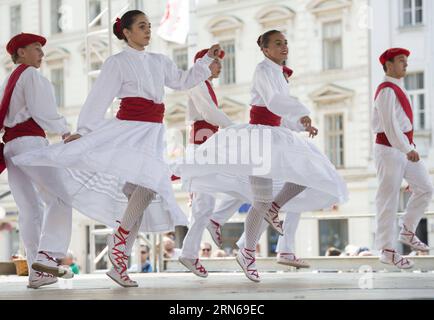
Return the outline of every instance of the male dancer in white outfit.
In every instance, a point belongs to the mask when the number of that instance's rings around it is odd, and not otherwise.
[[[72,221],[72,207],[46,190],[54,189],[61,193],[64,189],[62,180],[57,168],[41,167],[34,167],[24,171],[15,165],[11,160],[13,156],[44,147],[49,144],[45,136],[44,130],[62,135],[63,140],[70,134],[65,118],[57,113],[57,107],[52,87],[49,81],[38,72],[44,54],[41,47],[46,44],[46,39],[41,36],[26,33],[22,33],[13,37],[7,45],[7,50],[17,66],[5,81],[0,93],[2,98],[1,107],[1,125],[5,130],[3,137],[5,144],[1,154],[4,159],[8,174],[8,180],[11,191],[19,211],[19,220],[20,234],[25,247],[29,270],[29,288],[36,288],[57,282],[57,277],[72,277],[73,273],[67,268],[60,266],[56,259],[66,256],[70,240]]]
[[[405,179],[409,184],[412,194],[407,205],[406,213],[400,220],[401,229],[398,240],[416,250],[426,251],[430,248],[418,239],[414,232],[432,198],[432,183],[428,172],[416,149],[413,139],[413,116],[410,99],[403,85],[403,79],[406,75],[407,57],[411,54],[407,49],[399,48],[392,48],[385,51],[380,57],[380,61],[386,74],[383,82],[379,86],[376,93],[372,123],[376,138],[374,153],[379,185],[376,196],[377,217],[376,246],[381,252],[380,261],[387,264],[392,264],[401,269],[411,268],[414,262],[400,255],[394,248],[396,214],[398,207],[399,196],[402,180]]]
[[[216,96],[212,86],[212,79],[218,78],[221,70],[220,60],[216,58],[219,68],[213,73],[209,79],[201,83],[188,91],[189,95],[187,114],[187,121],[192,123],[192,127],[190,137],[190,144],[189,148],[194,152],[194,147],[201,144],[221,127],[227,127],[233,124],[229,117],[222,111],[218,108],[218,104]],[[207,277],[208,273],[201,263],[198,256],[202,236],[212,214],[215,206],[215,198],[213,195],[194,191],[192,201],[192,214],[189,229],[183,243],[182,252],[179,261],[186,267],[196,275],[203,277]],[[204,56],[209,50],[204,48],[195,55],[194,61]],[[224,58],[224,52],[221,50],[220,59]]]

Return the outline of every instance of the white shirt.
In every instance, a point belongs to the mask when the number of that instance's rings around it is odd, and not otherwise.
[[[393,89],[389,88],[382,89],[374,103],[374,108],[372,120],[372,124],[374,133],[384,132],[392,147],[399,149],[402,152],[406,154],[415,148],[409,143],[407,136],[404,133],[412,130],[412,126],[410,121],[404,111]],[[403,79],[398,79],[387,76],[384,76],[384,81],[392,82],[400,87],[406,95],[411,104],[411,100],[403,85]]]
[[[202,58],[197,60],[193,67],[186,71],[181,70],[167,57],[161,54],[149,53],[144,50],[140,51],[127,46],[123,51],[108,58],[104,63],[100,73],[88,96],[80,113],[78,123],[78,133],[83,135],[93,130],[102,121],[107,110],[113,101],[115,97],[121,98],[128,97],[141,97],[159,103],[163,103],[164,91],[164,86],[178,90],[183,90],[190,89],[211,76],[211,72],[208,66],[214,60],[206,55]]]
[[[294,97],[289,94],[288,88],[288,84],[284,77],[282,67],[266,57],[256,68],[254,75],[251,93],[251,105],[261,106],[265,106],[273,113],[282,117],[282,125],[287,126],[289,125],[294,128],[293,130],[302,128],[301,123],[299,123],[300,118],[309,115],[310,111]]]
[[[43,76],[36,68],[30,66],[22,73],[16,83],[11,99],[8,111],[4,121],[4,126],[9,127],[13,127],[18,124],[26,121],[31,118],[45,131],[62,135],[69,132],[65,118],[57,112],[57,106],[52,86],[48,79]],[[0,96],[3,98],[4,91],[10,76],[4,82],[0,91]]]
[[[195,121],[204,120],[209,123],[213,125],[218,126],[222,128],[232,125],[233,123],[229,117],[215,104],[211,97],[207,86],[205,82],[201,82],[201,83],[188,91],[189,98],[188,102],[187,111],[187,121],[191,123]],[[211,81],[208,82],[213,86],[212,85]]]

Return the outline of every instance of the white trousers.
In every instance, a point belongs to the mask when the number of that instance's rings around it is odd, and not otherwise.
[[[399,197],[402,180],[404,179],[408,182],[412,194],[408,202],[405,214],[400,221],[400,224],[405,224],[407,228],[414,232],[418,224],[429,204],[432,198],[433,188],[429,174],[422,160],[415,162],[408,161],[405,154],[395,148],[384,146],[379,144],[375,144],[374,149],[375,162],[379,184],[376,196],[376,221],[377,225],[376,236],[376,246],[379,250],[387,248],[392,248],[396,237],[395,227],[396,217],[399,203]]]
[[[203,193],[193,193],[192,206],[192,212],[191,219],[188,231],[184,239],[181,256],[186,258],[193,259],[198,258],[203,233],[210,221],[211,216],[212,216],[215,204],[215,199],[212,195]]]
[[[277,245],[276,250],[277,253],[295,253],[295,235],[300,219],[301,213],[296,213],[288,212],[285,216],[283,224],[284,236],[279,236]],[[240,238],[237,242],[237,246],[240,248],[244,248],[245,242],[245,233],[244,231]],[[263,233],[269,225],[265,220],[262,223],[259,235],[258,236],[258,241]]]
[[[29,270],[36,257],[38,251],[46,251],[59,258],[65,256],[70,243],[72,223],[72,207],[61,200],[69,198],[64,186],[66,182],[61,170],[53,167],[16,167],[10,159],[16,155],[47,146],[49,141],[41,137],[19,137],[5,144],[4,153],[7,169],[9,186],[19,211],[19,230],[26,252]],[[48,192],[56,191],[58,196]]]
[[[215,221],[221,225],[224,225],[238,210],[244,202],[236,198],[226,195],[222,195],[216,200],[215,209],[211,217],[211,219]]]

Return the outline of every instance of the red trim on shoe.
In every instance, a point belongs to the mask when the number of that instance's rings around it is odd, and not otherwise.
[[[401,266],[408,265],[410,264],[409,260],[406,258],[401,256],[401,259],[395,262],[395,257],[397,253],[396,250],[388,249],[384,249],[381,251],[385,251],[393,254],[392,257],[392,263],[396,266],[398,266],[398,263]]]
[[[279,217],[278,213],[280,209],[280,205],[279,207],[275,202],[272,202],[272,204],[271,208],[267,211],[273,214],[273,217],[272,215],[271,219],[274,225],[275,224],[280,225],[281,223],[279,219]]]
[[[199,261],[198,257],[193,265],[195,266],[196,270],[203,274],[207,274],[207,272],[205,268],[200,264],[198,266]]]
[[[125,261],[128,261],[128,256],[126,256],[124,250],[121,250],[117,248],[120,244],[126,246],[126,242],[129,231],[126,230],[119,226],[117,232],[114,233],[114,245],[112,249],[112,255],[116,256],[115,261],[118,266],[122,268],[119,272],[116,267],[115,270],[122,276],[123,273],[127,270],[127,266]],[[120,241],[116,242],[116,239]]]
[[[410,231],[403,223],[403,227],[405,230],[405,232],[401,232],[400,235],[406,236],[410,236],[410,243],[413,245],[418,246],[422,245],[426,246],[426,244],[419,240],[414,232]],[[413,238],[417,237],[416,238],[416,239]]]
[[[210,220],[212,224],[214,224],[217,229],[216,232],[218,241],[221,242],[222,240],[221,241],[221,236],[220,229],[221,227],[219,223],[211,219]]]
[[[38,254],[42,254],[46,256],[47,259],[56,263],[58,267],[61,264],[54,258],[49,255],[45,252],[43,251],[39,251]]]
[[[256,260],[254,256],[253,256],[255,254],[255,250],[244,248],[241,252],[241,253],[246,260],[251,260],[251,261],[247,266],[246,268],[249,273],[257,278],[259,278],[258,270],[256,269],[249,269],[250,266],[256,262]],[[247,255],[247,256],[244,254],[245,252]],[[252,254],[253,252],[253,255]]]

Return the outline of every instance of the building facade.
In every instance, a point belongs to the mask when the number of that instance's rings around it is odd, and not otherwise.
[[[370,124],[373,91],[381,80],[383,72],[377,58],[387,47],[404,46],[412,51],[409,61],[409,76],[405,79],[416,109],[416,142],[433,175],[434,169],[432,139],[432,95],[434,91],[434,81],[429,75],[433,74],[434,40],[433,4],[426,0],[383,0],[379,1],[355,0],[202,0],[190,9],[192,17],[189,42],[184,45],[167,42],[157,36],[156,31],[165,9],[165,2],[116,0],[31,0],[27,1],[3,0],[0,4],[0,16],[3,23],[0,33],[0,45],[4,48],[10,37],[22,31],[43,34],[48,38],[41,72],[52,81],[60,112],[66,116],[70,127],[74,131],[80,109],[104,59],[112,53],[118,52],[125,44],[111,36],[109,21],[129,8],[137,8],[147,12],[153,27],[153,38],[148,50],[167,54],[183,69],[192,64],[193,53],[218,41],[226,52],[221,77],[214,83],[220,106],[236,123],[248,121],[251,80],[256,64],[264,58],[256,43],[258,35],[273,28],[282,31],[288,39],[289,53],[287,64],[295,71],[290,80],[290,92],[311,109],[313,121],[320,133],[313,141],[333,162],[349,186],[350,199],[347,203],[324,211],[303,213],[296,237],[296,253],[301,256],[323,255],[328,246],[343,248],[348,244],[372,247],[376,222],[370,215],[375,213],[374,201],[377,182],[372,157],[372,136]],[[188,130],[185,121],[187,98],[186,93],[167,90],[165,105],[169,147],[180,137],[185,137]],[[17,209],[12,197],[6,195],[0,200],[5,212],[3,231],[0,223],[0,260],[6,259],[18,248],[16,226]],[[77,213],[74,217],[73,236],[71,247],[81,265],[88,269],[89,259],[90,230],[95,227],[93,222]],[[224,228],[226,250],[230,251],[235,240],[242,231],[246,211],[242,209],[232,217]],[[273,255],[277,236],[268,231],[260,240],[262,255]],[[13,66],[5,50],[1,54],[0,79],[4,78]],[[176,197],[185,212],[189,212],[188,197],[175,183]],[[428,218],[423,231],[431,244],[434,240],[432,221]],[[0,177],[0,192],[8,192],[6,173]],[[408,196],[403,189],[400,209],[403,210]],[[96,244],[100,251],[104,245],[104,239],[99,237]],[[177,233],[179,246],[185,230],[179,229]],[[110,117],[116,107],[116,103],[108,113]],[[204,241],[212,241],[206,232]],[[185,145],[186,139],[182,138],[180,143]],[[175,153],[180,150],[168,148]]]

